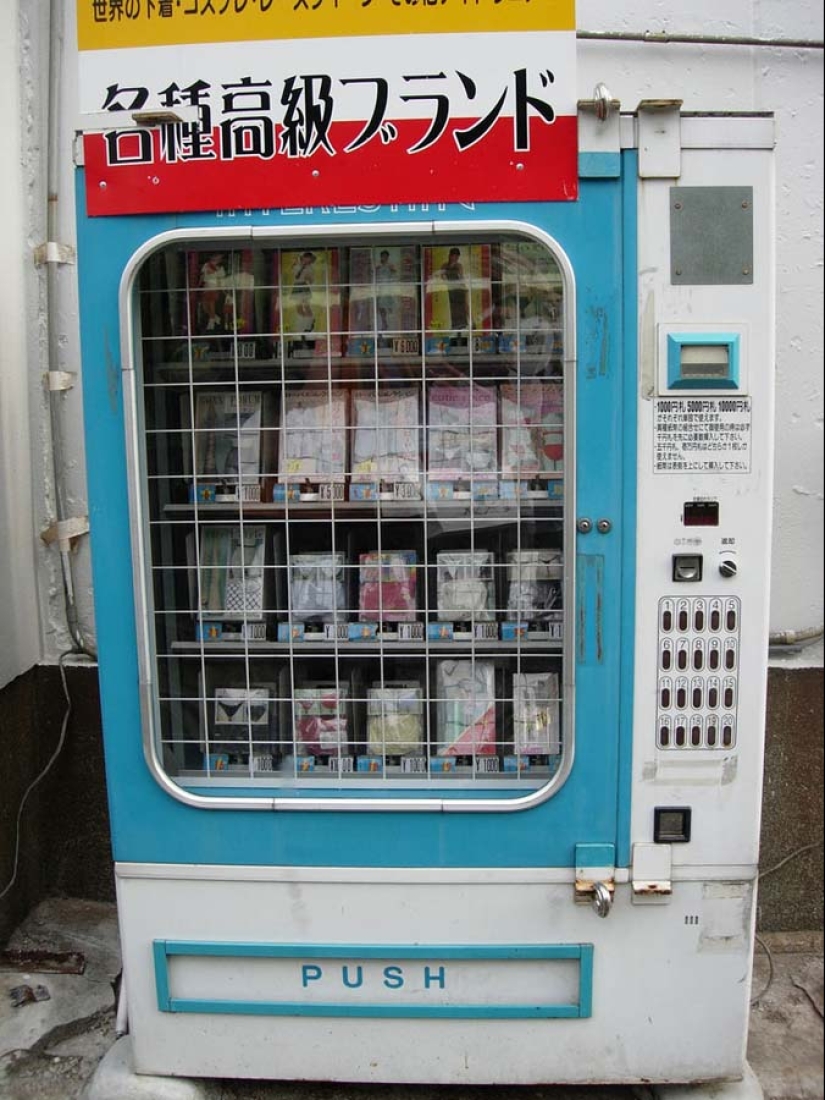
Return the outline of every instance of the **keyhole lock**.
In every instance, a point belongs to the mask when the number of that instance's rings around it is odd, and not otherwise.
[[[582,534],[587,534],[591,532],[593,527],[592,521],[586,517],[582,517],[577,522],[577,530]]]

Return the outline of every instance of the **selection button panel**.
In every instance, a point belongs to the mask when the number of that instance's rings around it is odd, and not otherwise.
[[[689,598],[664,597],[658,603],[657,746],[663,750],[728,750],[736,746],[741,606],[739,598],[726,596]]]

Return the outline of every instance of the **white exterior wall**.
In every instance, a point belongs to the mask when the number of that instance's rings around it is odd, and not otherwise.
[[[578,97],[591,98],[595,84],[602,80],[627,111],[646,98],[682,98],[684,111],[774,111],[777,131],[777,355],[775,511],[771,631],[804,630],[823,622],[823,402],[822,236],[823,216],[823,51],[782,48],[580,41],[578,51]],[[5,158],[0,173],[6,244],[16,258],[0,272],[4,322],[0,362],[0,606],[15,609],[0,616],[0,686],[40,658],[52,662],[68,643],[57,553],[40,545],[36,534],[54,519],[50,466],[48,411],[38,377],[46,370],[46,344],[40,311],[44,276],[32,274],[31,247],[44,239],[45,64],[48,34],[44,0],[20,0],[22,34],[18,33],[16,3],[0,5],[0,81],[7,105],[19,104],[4,116],[6,148],[22,148],[24,155]],[[823,8],[819,0],[698,0],[688,7],[651,0],[617,0],[607,8],[596,0],[577,0],[577,24],[580,30],[823,39]],[[66,0],[58,232],[61,243],[75,243],[71,152],[76,64],[73,1]],[[67,514],[86,514],[83,433],[79,386],[60,398]],[[74,268],[62,267],[58,275],[57,338],[61,370],[80,370]],[[81,545],[75,556],[76,595],[82,631],[93,641],[88,545]],[[807,661],[822,663],[822,645],[807,652]]]
[[[29,348],[34,331],[25,323],[27,287],[25,273],[32,270],[28,252],[27,201],[20,157],[12,153],[21,147],[26,115],[18,74],[18,8],[16,0],[0,5],[0,99],[6,106],[3,125],[6,154],[0,161],[0,208],[3,212],[5,261],[0,267],[0,301],[2,305],[2,338],[0,342],[0,608],[0,688],[32,666],[40,657],[41,649],[37,593],[37,576],[33,500],[37,487],[32,468],[32,447],[38,428],[36,416],[30,419]]]

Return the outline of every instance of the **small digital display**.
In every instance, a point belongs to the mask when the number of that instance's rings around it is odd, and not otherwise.
[[[690,501],[683,504],[683,525],[687,527],[704,526],[719,526],[719,505],[717,501]]]

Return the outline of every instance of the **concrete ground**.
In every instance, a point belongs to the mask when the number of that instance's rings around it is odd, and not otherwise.
[[[208,1082],[134,1077],[128,1070],[129,1039],[115,1039],[114,987],[120,967],[115,908],[111,905],[67,899],[53,899],[40,904],[15,933],[6,949],[81,952],[87,961],[83,974],[19,970],[0,958],[0,1099],[5,1100],[668,1100],[682,1094],[679,1090],[654,1090],[647,1088],[494,1087],[366,1086],[302,1083]],[[748,1057],[755,1080],[734,1094],[748,1100],[762,1090],[765,1100],[825,1100],[823,1085],[823,938],[821,933],[765,934],[757,951]],[[49,999],[31,1000],[13,1008],[11,991],[24,985],[42,997],[44,986]],[[735,1093],[710,1090],[703,1095],[726,1100]]]

